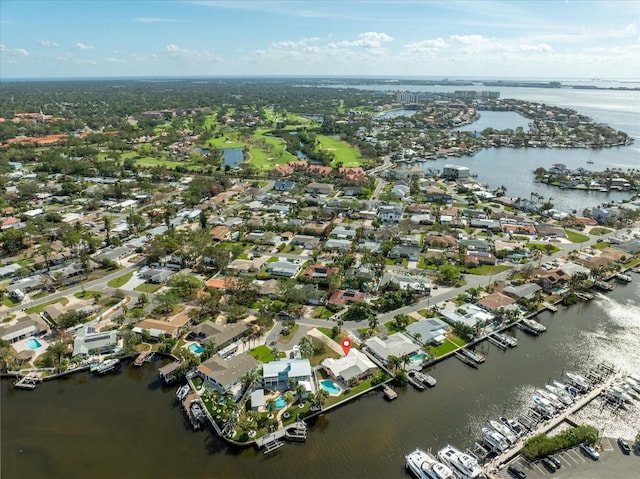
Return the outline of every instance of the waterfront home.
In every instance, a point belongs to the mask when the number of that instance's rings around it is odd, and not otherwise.
[[[455,310],[445,310],[440,312],[448,323],[454,325],[459,322],[471,327],[481,326],[489,323],[493,321],[495,317],[495,315],[486,311],[479,307],[473,304],[467,303],[457,307]]]
[[[401,357],[407,355],[411,356],[421,351],[419,346],[413,340],[403,333],[394,333],[385,338],[375,337],[370,338],[365,341],[365,345],[372,354],[381,361],[386,362],[389,356]]]
[[[279,359],[281,360],[265,363],[263,366],[263,374],[262,383],[265,388],[286,390],[287,389],[294,389],[296,385],[301,384],[310,392],[315,392],[316,388],[310,363],[308,359]]]
[[[14,343],[32,336],[37,336],[49,333],[49,325],[37,314],[30,314],[30,315],[22,317],[0,325],[0,339],[7,341],[10,343]]]
[[[428,344],[439,345],[443,343],[450,328],[448,324],[441,320],[436,318],[428,318],[409,324],[406,328],[406,333],[424,344]]]
[[[515,304],[515,299],[512,298],[500,292],[495,292],[486,296],[476,303],[489,311],[495,311]]]
[[[178,337],[184,330],[191,321],[188,312],[192,307],[186,307],[183,311],[173,316],[168,320],[164,320],[149,318],[137,322],[132,330],[137,333],[141,334],[143,330],[147,330],[152,337],[156,338],[162,335],[173,337]]]
[[[346,384],[363,379],[373,374],[376,369],[376,365],[363,353],[352,347],[347,356],[338,359],[328,358],[323,361],[322,365],[326,372],[330,375],[332,379],[342,381]]]
[[[222,349],[236,341],[240,340],[251,328],[251,325],[244,321],[240,321],[233,323],[220,324],[207,320],[192,327],[185,339],[194,339],[202,343],[211,343],[215,345],[216,351]]]
[[[203,380],[203,387],[206,389],[213,389],[223,393],[229,390],[233,395],[233,400],[236,401],[239,397],[241,393],[241,383],[243,376],[256,370],[260,367],[260,363],[250,356],[246,354],[238,354],[228,359],[224,359],[217,355],[205,361],[196,367],[194,374]]]
[[[266,401],[264,391],[264,389],[257,389],[250,394],[250,402],[252,410],[260,412],[265,412]]]
[[[94,327],[90,325],[85,325],[77,331],[74,339],[72,356],[74,357],[79,355],[106,354],[114,351],[117,346],[117,331],[115,330],[100,332],[102,331],[96,331]]]

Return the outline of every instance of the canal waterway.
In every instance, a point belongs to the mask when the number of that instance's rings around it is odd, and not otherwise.
[[[513,331],[520,343],[514,350],[502,351],[485,342],[478,348],[488,359],[478,370],[469,368],[454,358],[435,365],[429,372],[439,381],[435,388],[420,393],[410,388],[398,390],[399,398],[389,404],[378,391],[321,417],[311,427],[305,444],[288,444],[270,457],[254,450],[229,448],[211,432],[191,432],[174,400],[175,388],[163,388],[157,378],[158,361],[139,368],[123,367],[119,373],[98,378],[83,372],[63,380],[42,383],[33,392],[13,390],[9,380],[2,380],[1,401],[1,477],[22,478],[169,478],[242,477],[321,478],[331,477],[378,478],[408,477],[404,469],[404,455],[418,446],[435,450],[449,442],[462,447],[471,446],[480,435],[480,429],[489,418],[512,415],[531,402],[530,391],[569,370],[582,372],[596,362],[607,360],[628,371],[640,372],[640,275],[634,274],[632,284],[620,284],[608,295],[598,294],[593,301],[539,315],[539,320],[548,326],[548,331],[540,337],[531,337],[518,330]],[[640,426],[640,406],[628,414],[621,429],[607,430],[608,435],[631,437]],[[584,418],[605,428],[599,413]]]

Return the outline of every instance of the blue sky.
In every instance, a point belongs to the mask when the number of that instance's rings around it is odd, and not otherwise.
[[[384,1],[319,0],[257,1],[230,0],[138,1],[110,0],[58,1],[0,0],[0,78],[219,75],[322,75],[429,76],[448,77],[613,78],[640,79],[640,0],[578,1],[568,0],[452,1],[402,0]]]

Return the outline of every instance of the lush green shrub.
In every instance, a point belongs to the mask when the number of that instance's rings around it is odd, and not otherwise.
[[[598,435],[598,431],[593,426],[578,426],[568,430],[561,434],[550,437],[544,434],[537,435],[528,440],[523,447],[521,453],[531,460],[535,460],[565,449],[575,446],[584,442],[593,445],[597,439]]]

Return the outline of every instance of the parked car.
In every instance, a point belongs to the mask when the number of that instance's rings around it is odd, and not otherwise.
[[[631,451],[631,448],[625,439],[621,437],[617,438],[617,442],[620,448],[624,454],[629,455]]]
[[[521,468],[514,464],[510,464],[508,468],[508,472],[513,476],[520,479],[524,479],[528,476],[526,474]]]
[[[548,456],[548,458],[556,467],[556,469],[560,469],[561,467],[561,463],[557,456],[555,455],[552,455]]]
[[[590,457],[594,460],[598,460],[599,458],[599,454],[595,449],[594,447],[585,443],[580,444],[580,448],[586,455]]]
[[[557,469],[554,463],[548,458],[543,458],[541,462],[542,462],[542,464],[548,472],[554,473],[556,470]]]

